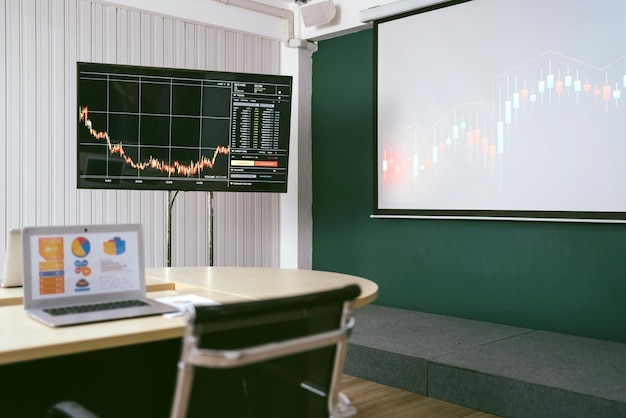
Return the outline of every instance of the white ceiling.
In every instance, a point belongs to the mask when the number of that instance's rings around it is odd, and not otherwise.
[[[149,11],[160,15],[178,17],[186,20],[199,22],[281,40],[285,38],[284,20],[248,10],[233,5],[223,4],[218,0],[181,0],[169,1],[141,0],[100,0],[104,3],[118,4],[131,8]],[[346,33],[356,31],[370,26],[359,21],[359,15],[360,11],[376,6],[393,2],[397,0],[308,0],[305,6],[310,6],[318,3],[331,1],[336,9],[336,15],[332,21],[324,25],[305,27],[302,23],[299,11],[301,5],[292,0],[254,0],[255,2],[293,11],[295,16],[294,34],[296,38],[311,40],[315,41],[334,37]]]

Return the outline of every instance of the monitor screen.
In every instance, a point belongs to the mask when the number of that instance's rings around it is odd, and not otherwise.
[[[292,85],[292,76],[194,70],[77,62],[77,187],[92,189],[131,189],[254,192],[287,192]]]
[[[123,227],[122,229],[114,229],[108,232],[103,227],[98,231],[83,230],[77,231],[69,230],[64,233],[33,233],[27,238],[31,241],[26,243],[30,248],[30,256],[26,259],[31,263],[28,267],[31,273],[28,277],[33,283],[31,297],[33,301],[44,299],[61,298],[79,294],[88,295],[140,290],[142,285],[140,274],[141,270],[139,264],[142,258],[139,252],[143,250],[140,237],[141,230]]]
[[[622,94],[626,89],[626,2],[611,0],[458,0],[444,2],[404,15],[379,21],[375,26],[376,45],[377,145],[376,152],[375,215],[404,216],[612,221],[626,221],[626,142],[623,138],[626,116]]]

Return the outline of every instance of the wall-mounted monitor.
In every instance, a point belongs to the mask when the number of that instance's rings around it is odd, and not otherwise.
[[[77,62],[77,187],[93,189],[131,189],[250,192],[287,192],[292,86],[292,76],[194,70]]]
[[[626,221],[626,57],[626,2],[612,0],[458,0],[447,1],[375,23],[376,48],[377,144],[376,152],[375,215],[383,216],[540,219],[590,221]]]

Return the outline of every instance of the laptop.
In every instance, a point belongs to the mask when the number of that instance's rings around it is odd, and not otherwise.
[[[177,311],[176,307],[147,298],[145,287],[143,235],[141,224],[123,224],[117,225],[64,226],[48,227],[25,227],[22,232],[24,307],[29,316],[50,326],[56,327],[153,315]]]
[[[0,285],[2,287],[17,287],[22,286],[22,254],[21,231],[20,229],[9,229],[7,232],[7,237],[5,254],[4,267]]]

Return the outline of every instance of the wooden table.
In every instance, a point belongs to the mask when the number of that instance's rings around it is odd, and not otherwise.
[[[21,304],[22,289],[0,289],[0,395],[4,398],[0,405],[0,417],[15,417],[46,416],[46,409],[54,403],[67,398],[83,403],[104,417],[133,418],[138,416],[167,417],[171,404],[185,323],[182,317],[156,316],[58,328],[51,328],[28,317]],[[341,287],[354,283],[361,285],[362,295],[353,303],[356,308],[376,299],[378,289],[376,284],[364,278],[343,274],[317,271],[268,268],[200,267],[146,268],[146,282],[150,297],[156,298],[193,293],[223,303],[296,295]]]
[[[361,288],[361,294],[355,301],[355,307],[360,307],[370,303],[376,299],[379,287],[372,281],[356,276],[338,273],[312,270],[246,267],[177,267],[175,268],[146,268],[146,278],[165,283],[175,283],[176,290],[191,289],[199,291],[206,290],[212,297],[221,302],[227,302],[233,300],[257,300],[316,292],[344,286],[350,284],[358,284]]]
[[[0,298],[5,306],[0,303],[0,365],[23,361],[149,342],[181,337],[185,327],[184,319],[157,316],[58,328],[51,328],[27,317],[21,304],[21,289],[2,289],[6,291]],[[146,268],[149,296],[155,298],[192,293],[225,303],[249,300],[257,300],[308,293],[341,287],[353,283],[360,284],[362,291],[361,296],[355,300],[354,306],[359,307],[372,302],[377,296],[378,287],[374,282],[357,276],[322,271],[269,268],[208,267],[177,267],[173,268]]]

